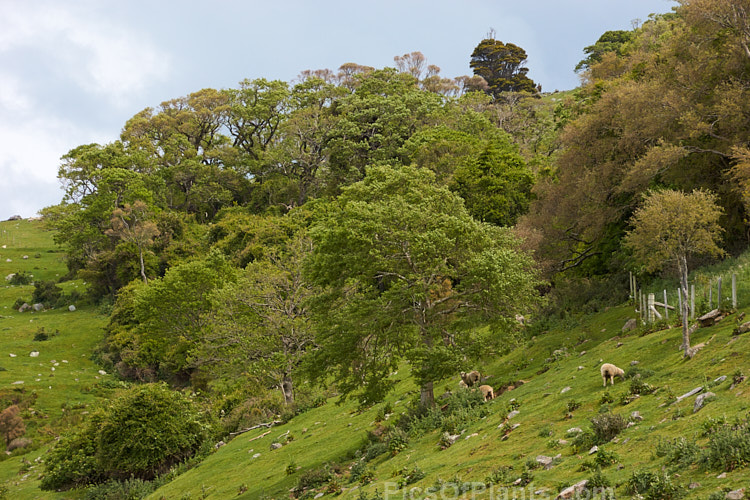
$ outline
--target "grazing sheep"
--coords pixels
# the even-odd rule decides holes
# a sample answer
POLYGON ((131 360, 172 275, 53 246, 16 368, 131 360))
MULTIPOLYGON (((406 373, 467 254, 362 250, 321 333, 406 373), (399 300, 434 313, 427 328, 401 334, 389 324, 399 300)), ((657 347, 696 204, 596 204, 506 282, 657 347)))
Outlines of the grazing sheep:
POLYGON ((488 385, 482 385, 478 387, 480 388, 479 389, 482 393, 484 397, 484 401, 488 401, 489 400, 494 399, 494 392, 492 387, 488 385))
POLYGON ((481 376, 478 371, 475 370, 468 373, 462 371, 460 374, 462 380, 466 385, 467 387, 471 387, 480 380, 481 376))
POLYGON ((611 385, 614 385, 614 377, 617 376, 624 380, 624 371, 616 366, 610 363, 606 363, 601 366, 601 374, 603 378, 603 385, 606 387, 608 379, 611 383, 611 385))

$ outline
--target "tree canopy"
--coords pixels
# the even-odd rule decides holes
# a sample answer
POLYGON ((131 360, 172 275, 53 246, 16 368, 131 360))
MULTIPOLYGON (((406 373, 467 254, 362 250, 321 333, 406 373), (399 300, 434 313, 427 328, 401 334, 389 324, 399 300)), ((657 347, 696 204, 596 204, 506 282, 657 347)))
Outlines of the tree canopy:
POLYGON ((504 43, 493 38, 488 38, 481 41, 471 54, 470 66, 476 76, 482 77, 488 83, 488 92, 496 98, 503 92, 528 92, 533 94, 537 92, 537 86, 527 75, 529 70, 525 66, 527 55, 524 49, 512 43, 504 43))

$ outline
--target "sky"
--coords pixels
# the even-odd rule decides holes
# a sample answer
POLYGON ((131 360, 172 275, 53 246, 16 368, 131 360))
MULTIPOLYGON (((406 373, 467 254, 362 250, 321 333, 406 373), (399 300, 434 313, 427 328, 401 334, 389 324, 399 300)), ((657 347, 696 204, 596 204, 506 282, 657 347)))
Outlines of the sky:
POLYGON ((649 14, 670 12, 677 3, 672 0, 372 0, 367 2, 345 0, 0 0, 0 221, 15 215, 32 218, 41 208, 60 203, 63 193, 57 175, 61 156, 81 144, 114 142, 128 119, 145 108, 207 88, 236 88, 243 79, 265 78, 292 81, 305 69, 336 69, 347 61, 378 68, 395 65, 392 58, 418 50, 424 54, 428 63, 439 66, 443 77, 470 75, 469 60, 474 47, 493 29, 497 40, 518 45, 527 52, 528 75, 546 91, 575 89, 581 82, 572 69, 584 57, 583 48, 594 43, 605 30, 632 29, 634 23, 648 19, 649 14))

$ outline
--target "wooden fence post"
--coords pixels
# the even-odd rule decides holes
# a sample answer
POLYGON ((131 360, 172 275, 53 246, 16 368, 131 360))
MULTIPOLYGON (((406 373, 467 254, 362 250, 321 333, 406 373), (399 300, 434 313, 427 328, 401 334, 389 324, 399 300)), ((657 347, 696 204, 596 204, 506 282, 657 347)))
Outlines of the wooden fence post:
POLYGON ((690 290, 691 295, 690 298, 690 316, 691 320, 695 320, 695 285, 691 283, 690 290))
POLYGON ((655 299, 655 297, 653 293, 649 293, 648 296, 647 312, 648 316, 648 322, 652 324, 655 320, 655 314, 654 316, 655 309, 654 305, 655 299))
POLYGON ((667 297, 667 292, 665 288, 663 291, 664 300, 664 304, 665 316, 666 320, 669 320, 668 304, 667 297))
POLYGON ((736 273, 732 273, 732 308, 736 310, 737 306, 737 294, 736 273))

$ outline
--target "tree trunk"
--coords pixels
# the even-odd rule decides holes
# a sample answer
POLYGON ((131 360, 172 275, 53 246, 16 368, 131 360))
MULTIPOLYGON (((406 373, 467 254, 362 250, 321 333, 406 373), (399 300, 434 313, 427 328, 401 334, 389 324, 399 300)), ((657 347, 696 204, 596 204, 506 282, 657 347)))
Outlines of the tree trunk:
POLYGON ((420 402, 422 406, 426 407, 430 407, 434 406, 434 401, 433 382, 431 381, 423 384, 421 388, 420 397, 420 402))
POLYGON ((284 401, 286 405, 290 405, 294 403, 293 383, 292 378, 288 374, 284 374, 281 385, 280 387, 284 397, 284 401))
POLYGON ((680 277, 680 286, 682 290, 682 305, 680 303, 682 319, 682 343, 681 348, 683 351, 683 356, 688 358, 690 346, 690 334, 688 325, 689 313, 688 290, 688 274, 687 259, 685 255, 683 255, 678 258, 678 265, 680 277))
POLYGON ((145 267, 144 262, 143 251, 142 247, 139 246, 140 271, 143 279, 144 283, 148 283, 147 277, 145 273, 145 267))

